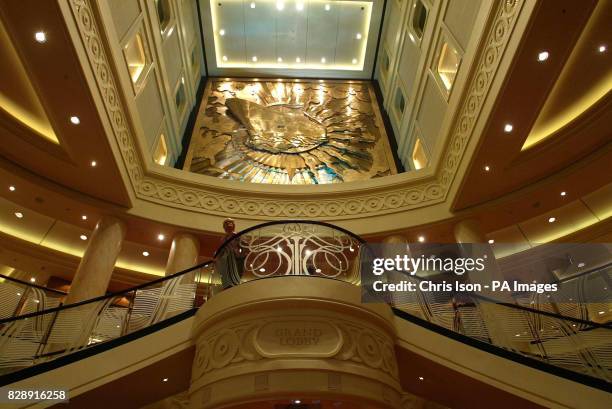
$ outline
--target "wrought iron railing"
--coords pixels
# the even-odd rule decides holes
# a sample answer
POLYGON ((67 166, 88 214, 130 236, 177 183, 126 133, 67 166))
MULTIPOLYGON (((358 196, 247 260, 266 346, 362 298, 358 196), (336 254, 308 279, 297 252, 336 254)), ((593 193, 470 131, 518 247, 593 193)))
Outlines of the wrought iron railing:
POLYGON ((332 278, 358 284, 360 280, 360 251, 364 240, 351 232, 327 223, 307 221, 285 221, 265 223, 243 231, 225 241, 215 253, 215 272, 222 289, 253 280, 278 276, 297 275, 332 278))
POLYGON ((0 274, 0 319, 41 311, 59 306, 62 302, 66 294, 65 292, 48 288, 31 283, 25 282, 12 277, 0 274))
POLYGON ((49 361, 103 342, 109 341, 145 328, 197 307, 207 299, 212 272, 211 262, 123 291, 85 301, 9 318, 0 319, 0 375, 5 375, 33 365, 49 361))

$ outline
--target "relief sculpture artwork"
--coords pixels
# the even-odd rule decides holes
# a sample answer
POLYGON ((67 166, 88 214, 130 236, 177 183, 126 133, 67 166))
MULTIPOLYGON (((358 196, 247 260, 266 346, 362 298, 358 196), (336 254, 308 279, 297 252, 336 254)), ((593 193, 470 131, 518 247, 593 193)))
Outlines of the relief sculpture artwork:
POLYGON ((370 84, 366 82, 277 81, 211 80, 208 84, 196 122, 184 168, 193 172, 221 178, 248 182, 280 184, 321 184, 368 179, 397 173, 387 138, 370 84))

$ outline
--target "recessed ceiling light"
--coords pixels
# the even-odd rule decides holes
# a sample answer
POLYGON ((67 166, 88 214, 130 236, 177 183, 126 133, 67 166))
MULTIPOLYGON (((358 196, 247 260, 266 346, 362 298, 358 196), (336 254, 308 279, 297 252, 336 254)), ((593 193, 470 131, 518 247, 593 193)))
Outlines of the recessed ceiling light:
POLYGON ((298 2, 297 4, 296 2, 296 10, 301 11, 304 9, 304 4, 302 2, 298 2))
POLYGON ((493 239, 489 239, 488 242, 490 244, 494 244, 495 242, 495 240, 493 239))
POLYGON ((97 162, 94 160, 93 159, 90 163, 91 168, 92 167, 96 167, 97 166, 97 162))
POLYGON ((554 217, 550 217, 548 220, 549 223, 552 223, 556 221, 556 218, 554 217))
POLYGON ((87 215, 82 215, 81 218, 83 220, 87 220, 87 215))
POLYGON ((331 6, 328 4, 325 5, 325 10, 328 11, 330 10, 331 6))
POLYGON ((301 400, 294 400, 294 404, 300 404, 301 402, 301 400))
POLYGON ((284 60, 280 57, 278 57, 277 60, 277 62, 282 63, 283 61, 284 60))
POLYGON ((357 64, 358 60, 355 58, 352 59, 352 64, 357 64))
POLYGON ((361 33, 357 33, 356 35, 356 39, 358 40, 362 39, 362 35, 361 33))
POLYGON ((549 52, 545 51, 542 51, 538 53, 538 57, 537 58, 539 62, 541 62, 546 61, 549 57, 549 52))
POLYGON ((491 166, 485 165, 483 169, 484 169, 484 171, 488 172, 492 169, 489 167, 491 166))
POLYGON ((256 6, 255 2, 251 2, 250 4, 250 8, 252 9, 256 8, 256 6))
POLYGON ((13 192, 14 191, 16 190, 15 186, 11 185, 10 187, 9 185, 9 191, 13 192))
POLYGON ((560 194, 560 196, 564 197, 564 195, 565 197, 567 193, 566 192, 566 191, 562 191, 560 194))
POLYGON ((602 315, 606 312, 602 311, 599 311, 598 314, 600 315, 602 315))
POLYGON ((283 10, 285 6, 283 1, 277 1, 276 4, 276 8, 280 11, 282 11, 283 10))
POLYGON ((220 29, 219 34, 220 36, 224 36, 225 35, 225 31, 224 29, 220 29))
POLYGON ((260 267, 259 272, 265 272, 266 271, 265 268, 261 268, 260 267))
POLYGON ((421 243, 425 241, 425 237, 422 235, 418 237, 418 241, 421 242, 421 243))
POLYGON ((151 254, 147 251, 143 251, 142 254, 144 257, 147 257, 151 254))
POLYGON ((160 233, 160 234, 157 235, 157 239, 160 241, 166 240, 165 239, 165 235, 160 233))
POLYGON ((23 213, 19 212, 16 212, 14 213, 16 217, 20 219, 23 218, 23 213))
POLYGON ((253 62, 257 62, 258 59, 257 56, 253 56, 252 59, 253 62))
POLYGON ((170 379, 166 378, 163 378, 162 381, 164 382, 166 382, 170 379))
POLYGON ((506 124, 505 124, 504 128, 504 132, 508 133, 512 132, 513 128, 513 125, 508 123, 506 124))
POLYGON ((79 117, 75 116, 71 116, 70 118, 70 122, 75 125, 76 125, 80 124, 80 120, 79 117))
POLYGON ((82 234, 81 236, 80 234, 80 239, 84 241, 86 241, 88 237, 86 235, 82 234))
POLYGON ((228 61, 228 57, 226 56, 222 56, 222 60, 225 62, 228 61))
POLYGON ((579 268, 583 268, 586 264, 583 262, 581 262, 577 264, 578 269, 579 268))
POLYGON ((607 46, 604 44, 603 44, 598 47, 598 51, 601 53, 603 53, 607 50, 607 46))
POLYGON ((424 377, 420 376, 417 378, 421 381, 425 380, 424 379, 424 377))
POLYGON ((300 63, 301 62, 301 58, 299 57, 297 57, 295 61, 297 62, 295 63, 300 63))
POLYGON ((35 282, 36 280, 36 278, 32 277, 30 278, 30 282, 35 282))
POLYGON ((35 33, 35 40, 39 43, 45 43, 47 39, 46 37, 46 33, 43 31, 39 31, 35 33))
POLYGON ((41 302, 37 299, 33 300, 35 303, 39 303, 41 302))
POLYGON ((321 58, 321 63, 324 63, 322 64, 326 63, 326 58, 324 57, 321 58))

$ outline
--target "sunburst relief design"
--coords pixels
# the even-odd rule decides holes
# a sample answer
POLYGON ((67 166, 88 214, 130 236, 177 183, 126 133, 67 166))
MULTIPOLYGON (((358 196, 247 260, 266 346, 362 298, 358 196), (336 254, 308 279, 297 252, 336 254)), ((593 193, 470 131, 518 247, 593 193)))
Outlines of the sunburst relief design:
POLYGON ((396 173, 388 141, 370 84, 366 82, 280 81, 210 80, 196 123, 185 165, 186 170, 220 178, 260 183, 285 184, 319 184, 368 179, 396 173))

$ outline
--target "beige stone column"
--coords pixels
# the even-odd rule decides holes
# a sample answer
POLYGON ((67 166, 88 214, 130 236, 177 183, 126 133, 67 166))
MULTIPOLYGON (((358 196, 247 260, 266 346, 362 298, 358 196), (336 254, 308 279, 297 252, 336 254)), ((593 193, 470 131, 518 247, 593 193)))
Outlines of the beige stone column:
POLYGON ((165 271, 166 276, 191 268, 198 264, 198 260, 200 248, 200 243, 197 237, 188 233, 178 233, 173 238, 171 247, 165 271))
POLYGON ((70 287, 69 293, 64 304, 70 304, 86 300, 103 295, 106 293, 111 276, 125 236, 126 230, 125 224, 119 219, 110 216, 106 216, 99 220, 92 234, 70 287))

